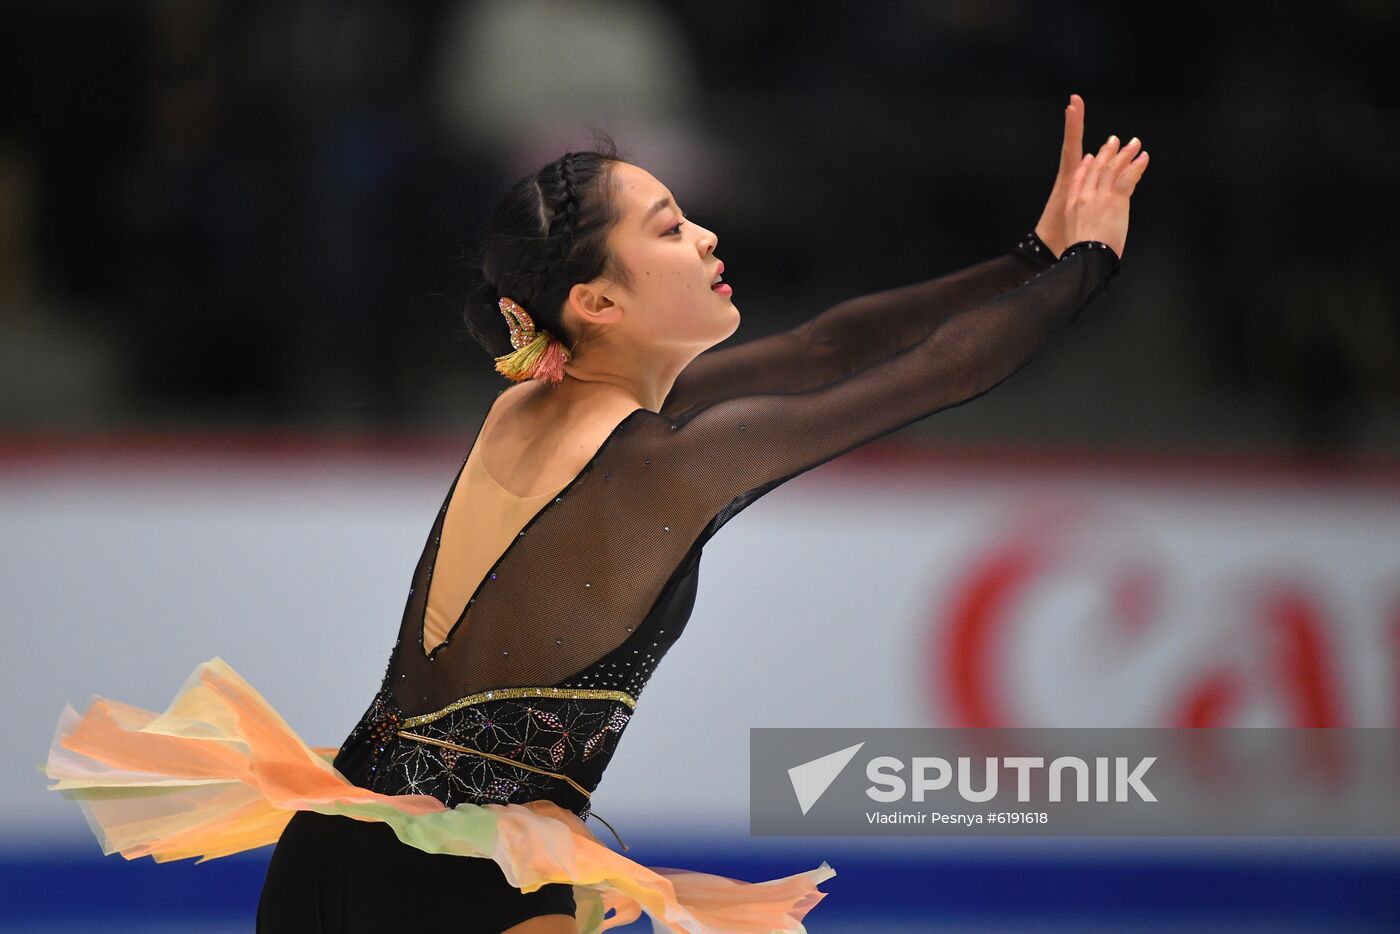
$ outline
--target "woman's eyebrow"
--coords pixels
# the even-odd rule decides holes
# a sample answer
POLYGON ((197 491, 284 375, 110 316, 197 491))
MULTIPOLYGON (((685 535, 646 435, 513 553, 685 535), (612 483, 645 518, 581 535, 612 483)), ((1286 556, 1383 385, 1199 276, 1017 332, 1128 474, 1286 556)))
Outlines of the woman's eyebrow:
MULTIPOLYGON (((672 202, 670 196, 659 199, 646 213, 642 219, 643 226, 649 221, 651 217, 672 202)), ((679 213, 679 208, 677 205, 677 210, 679 213)))

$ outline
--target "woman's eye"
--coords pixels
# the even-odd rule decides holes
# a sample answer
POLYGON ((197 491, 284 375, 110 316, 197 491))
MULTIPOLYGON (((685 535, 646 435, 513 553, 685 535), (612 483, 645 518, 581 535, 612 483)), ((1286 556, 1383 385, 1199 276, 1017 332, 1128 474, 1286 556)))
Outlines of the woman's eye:
POLYGON ((667 230, 666 235, 679 234, 679 228, 684 225, 685 222, 689 220, 689 215, 681 211, 681 214, 683 220, 667 230))

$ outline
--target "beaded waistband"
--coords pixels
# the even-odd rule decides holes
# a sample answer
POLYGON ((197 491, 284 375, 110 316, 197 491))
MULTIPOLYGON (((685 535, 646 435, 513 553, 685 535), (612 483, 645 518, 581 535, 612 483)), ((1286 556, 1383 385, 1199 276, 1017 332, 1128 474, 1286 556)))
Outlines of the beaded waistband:
MULTIPOLYGON (((395 733, 399 737, 437 746, 503 763, 512 767, 526 770, 545 775, 565 782, 586 798, 591 799, 591 793, 569 776, 527 764, 505 757, 460 745, 452 742, 399 729, 395 733)), ((589 812, 604 823, 617 839, 624 851, 631 849, 622 840, 610 823, 594 810, 589 812)), ((599 692, 603 693, 623 693, 621 692, 599 692)))
POLYGON ((621 690, 545 687, 515 687, 489 690, 465 696, 436 711, 404 718, 401 725, 405 727, 412 727, 432 722, 460 709, 487 701, 526 698, 599 699, 619 701, 634 710, 637 702, 633 696, 621 690))

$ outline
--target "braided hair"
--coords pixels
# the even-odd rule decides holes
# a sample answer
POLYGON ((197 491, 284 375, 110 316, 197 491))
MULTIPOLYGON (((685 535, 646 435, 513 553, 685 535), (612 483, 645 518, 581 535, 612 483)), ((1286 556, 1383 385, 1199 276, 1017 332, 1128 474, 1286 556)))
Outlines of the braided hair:
POLYGON ((606 239, 619 214, 611 182, 611 163, 625 160, 609 137, 595 131, 598 139, 593 150, 569 152, 532 174, 519 179, 507 190, 480 231, 478 251, 473 265, 474 281, 462 315, 470 335, 493 359, 512 353, 509 326, 499 307, 500 298, 507 295, 527 311, 538 330, 546 330, 570 349, 581 335, 563 323, 563 305, 573 285, 607 275, 626 286, 631 284, 626 270, 614 261, 606 239))

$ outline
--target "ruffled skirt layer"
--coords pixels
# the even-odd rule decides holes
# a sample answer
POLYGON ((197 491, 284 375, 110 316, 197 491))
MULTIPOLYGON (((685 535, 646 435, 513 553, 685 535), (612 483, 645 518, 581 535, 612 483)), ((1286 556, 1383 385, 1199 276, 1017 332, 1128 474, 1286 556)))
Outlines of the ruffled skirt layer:
POLYGON ((43 771, 54 783, 50 787, 77 801, 105 854, 120 853, 129 860, 149 855, 158 862, 194 857, 202 861, 275 843, 296 811, 307 810, 388 824, 401 841, 426 852, 494 859, 511 885, 528 894, 551 882, 573 885, 579 934, 592 934, 634 921, 647 912, 656 930, 694 934, 806 932, 801 920, 826 894, 816 886, 837 873, 829 865, 759 884, 681 869, 643 866, 605 846, 574 813, 546 800, 515 804, 462 804, 450 809, 429 795, 383 795, 351 783, 332 764, 337 748, 307 746, 270 705, 221 658, 213 658, 194 670, 163 714, 97 696, 81 716, 69 705, 62 711, 43 771))

